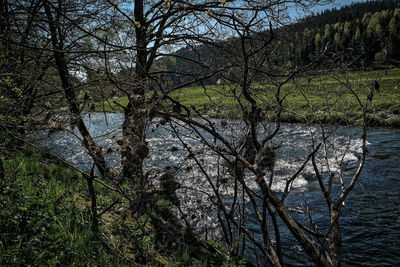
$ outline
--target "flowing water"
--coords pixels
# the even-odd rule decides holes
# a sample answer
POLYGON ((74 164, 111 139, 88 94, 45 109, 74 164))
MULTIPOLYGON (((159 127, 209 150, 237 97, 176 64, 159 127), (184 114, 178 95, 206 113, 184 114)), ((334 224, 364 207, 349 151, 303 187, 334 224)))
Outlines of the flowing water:
MULTIPOLYGON (((368 131, 368 150, 367 161, 359 181, 347 200, 341 220, 343 243, 343 265, 378 266, 400 266, 400 129, 373 128, 368 131)), ((178 196, 183 200, 185 210, 196 213, 191 222, 201 230, 206 226, 213 230, 217 224, 213 214, 206 209, 209 198, 204 192, 211 192, 208 182, 192 160, 188 159, 188 153, 183 151, 181 141, 175 137, 171 128, 162 126, 155 121, 148 127, 149 156, 145 163, 151 177, 157 177, 167 168, 173 172, 185 190, 178 191, 178 196)), ((274 142, 280 145, 275 170, 275 178, 272 188, 277 192, 282 192, 285 185, 285 178, 289 177, 302 162, 309 151, 309 141, 308 128, 300 124, 285 124, 274 142)), ((326 226, 327 213, 318 184, 313 177, 311 166, 307 166, 299 178, 294 181, 292 194, 287 200, 292 214, 300 220, 306 219, 304 199, 307 199, 307 205, 312 214, 314 222, 322 226, 326 226)), ((122 114, 107 114, 93 113, 85 117, 90 132, 105 150, 108 163, 117 170, 120 166, 119 148, 115 141, 121 136, 120 128, 123 118, 122 114)), ((42 149, 64 158, 83 170, 90 170, 92 162, 75 135, 62 132, 54 133, 47 137, 47 132, 34 134, 36 144, 42 149)), ((345 166, 344 172, 349 174, 357 168, 357 160, 360 153, 360 129, 353 129, 348 140, 349 129, 338 129, 331 145, 337 154, 330 157, 328 163, 332 170, 338 170, 337 159, 343 159, 345 166)), ((179 128, 183 141, 190 144, 200 161, 204 163, 205 169, 212 179, 221 171, 218 167, 218 159, 211 151, 204 148, 187 129, 179 128)), ((301 255, 301 249, 295 246, 289 239, 284 239, 284 247, 291 251, 285 255, 291 265, 304 265, 309 263, 301 255)), ((235 137, 243 126, 239 121, 232 121, 221 131, 226 138, 235 137)), ((256 234, 261 234, 255 217, 248 207, 248 226, 256 234)), ((225 200, 229 202, 233 189, 227 186, 223 190, 225 200)), ((256 263, 257 258, 253 252, 247 252, 248 257, 256 263)), ((250 187, 257 189, 256 183, 250 183, 250 187)), ((220 121, 215 121, 218 126, 220 121)), ((333 190, 339 190, 338 186, 333 190)))

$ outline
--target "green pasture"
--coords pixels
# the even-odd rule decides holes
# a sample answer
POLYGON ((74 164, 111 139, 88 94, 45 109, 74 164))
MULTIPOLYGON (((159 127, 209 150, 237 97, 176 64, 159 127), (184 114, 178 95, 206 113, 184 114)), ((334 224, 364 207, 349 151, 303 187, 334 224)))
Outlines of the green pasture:
MULTIPOLYGON (((400 126, 400 68, 389 70, 387 74, 383 71, 340 73, 334 73, 292 80, 280 87, 280 95, 283 100, 284 111, 281 118, 285 121, 294 122, 300 122, 320 120, 327 122, 357 123, 361 118, 362 111, 355 94, 364 106, 369 92, 374 85, 374 80, 379 82, 379 90, 374 92, 373 103, 368 105, 368 119, 371 125, 390 126, 400 126)), ((244 98, 238 85, 210 85, 205 87, 197 86, 184 88, 174 92, 170 95, 189 108, 193 105, 199 111, 212 117, 222 117, 239 118, 241 114, 239 101, 243 107, 248 107, 249 103, 244 98)), ((274 82, 256 83, 251 84, 251 91, 258 104, 264 111, 266 119, 274 120, 277 103, 275 96, 278 87, 279 81, 274 82)), ((125 107, 128 101, 126 96, 109 100, 96 106, 97 111, 120 112, 123 110, 115 102, 125 107)), ((168 103, 164 101, 163 106, 168 108, 168 103)))

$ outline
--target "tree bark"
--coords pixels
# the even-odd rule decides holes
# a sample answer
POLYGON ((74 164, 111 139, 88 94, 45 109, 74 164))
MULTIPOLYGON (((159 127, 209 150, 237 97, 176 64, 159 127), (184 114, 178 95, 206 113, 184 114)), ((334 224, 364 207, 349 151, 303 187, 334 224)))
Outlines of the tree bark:
POLYGON ((132 181, 136 192, 143 190, 147 182, 143 172, 143 162, 148 154, 148 148, 145 139, 145 130, 147 115, 147 111, 145 101, 145 95, 147 84, 146 78, 147 74, 146 66, 147 64, 147 41, 145 25, 143 0, 135 0, 135 7, 134 11, 135 21, 140 22, 136 27, 136 41, 137 51, 135 81, 130 95, 128 96, 129 102, 125 110, 125 115, 122 132, 123 136, 121 152, 122 160, 122 169, 124 180, 132 181))
POLYGON ((139 100, 137 101, 131 100, 126 108, 122 131, 123 139, 121 152, 122 160, 122 169, 124 180, 132 181, 135 189, 140 191, 144 187, 146 183, 143 171, 143 160, 147 157, 148 153, 147 143, 145 141, 145 126, 146 120, 143 108, 141 108, 141 99, 140 95, 135 95, 139 100))
POLYGON ((302 247, 313 263, 314 263, 318 266, 329 266, 332 264, 330 258, 324 253, 320 256, 319 249, 312 240, 307 237, 307 236, 301 229, 297 222, 293 219, 288 210, 286 206, 277 198, 272 190, 268 186, 263 178, 264 177, 257 177, 257 182, 260 186, 262 190, 263 195, 268 199, 276 210, 280 217, 293 235, 302 247))
MULTIPOLYGON (((64 50, 62 39, 58 34, 58 32, 63 32, 57 29, 59 22, 54 20, 48 1, 44 1, 44 6, 51 34, 51 39, 54 50, 54 56, 62 85, 69 107, 71 114, 70 116, 71 124, 77 126, 78 129, 83 138, 82 143, 95 163, 101 175, 106 178, 111 179, 109 170, 101 148, 95 143, 84 122, 77 102, 75 92, 70 82, 67 63, 65 55, 62 51, 64 50)), ((62 12, 59 5, 57 12, 62 12)))
POLYGON ((98 226, 98 218, 97 207, 96 194, 95 192, 93 183, 94 179, 94 164, 91 170, 90 176, 86 176, 87 183, 88 185, 88 189, 91 200, 92 221, 92 230, 95 235, 97 235, 99 231, 98 226))
POLYGON ((332 226, 331 233, 331 238, 329 242, 329 245, 331 253, 332 262, 332 266, 339 267, 341 266, 341 260, 342 240, 339 219, 338 214, 339 216, 339 212, 336 208, 331 208, 330 218, 330 222, 332 226))
POLYGON ((2 160, 0 155, 0 179, 5 179, 5 173, 2 160))

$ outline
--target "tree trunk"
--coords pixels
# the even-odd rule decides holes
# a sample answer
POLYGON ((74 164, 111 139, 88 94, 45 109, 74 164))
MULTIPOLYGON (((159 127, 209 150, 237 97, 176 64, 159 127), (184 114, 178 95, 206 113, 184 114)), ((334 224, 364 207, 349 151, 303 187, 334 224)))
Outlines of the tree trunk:
POLYGON ((135 190, 142 190, 146 183, 143 171, 143 160, 147 157, 148 153, 147 143, 145 141, 145 125, 146 121, 145 114, 145 110, 141 107, 143 104, 143 97, 140 95, 135 95, 132 97, 137 99, 130 99, 128 106, 125 111, 125 116, 123 124, 123 139, 121 152, 123 176, 125 180, 133 182, 135 190))
MULTIPOLYGON (((64 47, 62 41, 62 37, 58 35, 58 32, 63 32, 57 28, 59 27, 58 23, 60 22, 54 20, 51 11, 49 4, 45 1, 44 3, 45 11, 48 21, 51 34, 51 39, 54 49, 54 57, 63 89, 68 103, 71 114, 70 117, 71 125, 77 126, 79 131, 82 136, 82 143, 95 163, 101 175, 106 178, 111 179, 109 170, 101 148, 95 143, 84 122, 76 98, 75 92, 70 82, 67 62, 65 57, 65 53, 63 53, 64 47)), ((60 5, 57 12, 62 12, 60 5)))
POLYGON ((332 226, 331 233, 332 236, 329 242, 330 250, 331 252, 332 266, 339 267, 341 266, 341 258, 342 242, 340 225, 338 215, 339 213, 340 212, 333 208, 331 210, 330 218, 330 222, 332 226))
POLYGON ((88 189, 91 200, 92 221, 92 230, 95 235, 97 235, 99 231, 98 226, 98 220, 97 207, 96 194, 95 192, 93 183, 94 179, 94 164, 93 166, 90 174, 91 175, 86 177, 87 182, 88 186, 88 189))
POLYGON ((332 265, 330 257, 324 253, 321 255, 318 248, 315 244, 301 229, 297 222, 293 218, 290 214, 286 206, 277 198, 272 190, 268 186, 263 177, 258 177, 257 182, 260 186, 264 197, 268 198, 272 205, 275 209, 279 216, 296 239, 302 247, 307 255, 309 256, 310 260, 318 266, 328 266, 332 265))
POLYGON ((143 171, 143 162, 148 154, 148 148, 145 139, 145 131, 147 115, 147 111, 145 103, 145 95, 147 84, 146 80, 147 76, 147 72, 146 68, 147 62, 147 40, 144 17, 143 0, 135 0, 135 8, 134 12, 135 20, 140 23, 136 26, 136 41, 137 51, 135 81, 133 86, 131 95, 128 96, 129 102, 125 110, 125 115, 122 132, 123 136, 121 152, 122 160, 122 170, 124 179, 133 182, 135 191, 141 191, 145 186, 147 181, 143 171))
MULTIPOLYGON (((26 118, 30 115, 35 99, 37 91, 34 87, 33 85, 27 85, 27 87, 24 91, 25 99, 22 100, 21 107, 20 115, 21 119, 19 121, 17 125, 16 134, 17 136, 16 145, 20 147, 24 147, 25 145, 25 137, 27 132, 26 123, 26 118)), ((23 82, 18 79, 17 81, 18 87, 22 87, 23 86, 23 82)), ((44 69, 43 72, 38 78, 40 79, 42 78, 44 74, 44 69)))
POLYGON ((2 160, 0 155, 0 179, 5 179, 5 173, 2 160))

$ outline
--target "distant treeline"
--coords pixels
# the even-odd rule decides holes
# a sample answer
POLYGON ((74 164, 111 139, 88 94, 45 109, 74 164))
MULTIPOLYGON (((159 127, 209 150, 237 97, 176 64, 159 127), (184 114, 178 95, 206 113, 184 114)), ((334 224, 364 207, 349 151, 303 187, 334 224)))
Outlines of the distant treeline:
POLYGON ((400 0, 374 0, 376 1, 371 1, 354 3, 344 6, 339 9, 335 8, 331 9, 327 9, 319 13, 314 14, 306 17, 300 20, 298 24, 292 25, 297 27, 302 30, 307 27, 310 28, 323 28, 327 24, 334 24, 338 22, 342 22, 351 21, 362 18, 366 13, 373 13, 380 12, 386 10, 393 10, 400 7, 400 0))
MULTIPOLYGON (((369 69, 373 69, 392 66, 400 66, 400 0, 379 0, 362 3, 356 3, 337 9, 326 10, 320 13, 309 16, 296 23, 275 30, 277 41, 271 47, 272 51, 268 64, 272 66, 301 66, 309 63, 316 59, 326 48, 325 57, 332 57, 341 56, 342 60, 352 64, 354 68, 363 67, 369 69)), ((159 68, 172 72, 165 75, 165 78, 175 85, 185 83, 211 71, 204 66, 218 67, 224 65, 227 61, 225 57, 232 57, 233 53, 226 53, 214 47, 204 45, 195 48, 187 47, 180 50, 176 53, 177 57, 162 58, 157 64, 159 68), (203 62, 200 65, 194 62, 203 62)), ((216 77, 202 81, 206 84, 213 84, 219 79, 216 77)), ((231 40, 226 42, 225 46, 231 46, 235 41, 231 40)), ((268 38, 269 32, 259 34, 264 38, 268 38)), ((324 67, 322 63, 318 68, 324 67)))
POLYGON ((387 0, 387 1, 368 2, 364 4, 354 4, 338 11, 337 10, 329 11, 317 16, 308 18, 295 26, 295 41, 285 45, 288 54, 295 55, 296 62, 303 63, 308 63, 326 47, 332 52, 343 52, 352 59, 359 58, 359 64, 363 63, 369 66, 373 65, 378 66, 384 64, 400 65, 400 1, 387 0), (371 12, 362 12, 365 10, 373 10, 373 7, 386 10, 371 12), (334 21, 333 14, 337 15, 334 21), (329 22, 324 25, 323 21, 329 22), (390 7, 394 9, 385 9, 390 7))

